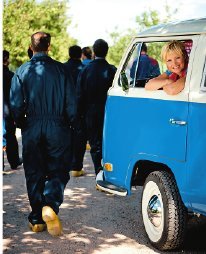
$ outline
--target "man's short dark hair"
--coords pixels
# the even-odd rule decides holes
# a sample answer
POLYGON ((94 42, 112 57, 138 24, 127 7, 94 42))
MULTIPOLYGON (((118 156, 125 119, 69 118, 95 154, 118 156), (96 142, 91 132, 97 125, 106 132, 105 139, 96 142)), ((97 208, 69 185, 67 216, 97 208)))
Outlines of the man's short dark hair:
POLYGON ((82 48, 82 52, 86 57, 87 59, 91 59, 92 57, 92 51, 90 47, 84 47, 82 48))
POLYGON ((108 52, 108 48, 109 50, 108 44, 105 40, 101 39, 99 39, 95 41, 93 47, 93 49, 95 56, 100 57, 106 57, 106 56, 108 52))
POLYGON ((9 58, 9 54, 10 56, 9 51, 5 50, 4 50, 3 51, 3 63, 7 61, 9 58))
POLYGON ((50 44, 51 38, 50 34, 49 33, 41 32, 38 32, 34 33, 31 37, 31 41, 32 49, 36 52, 43 52, 47 51, 50 44))
POLYGON ((77 45, 72 45, 74 46, 69 47, 69 54, 70 58, 76 59, 80 59, 81 57, 82 51, 81 47, 77 45))

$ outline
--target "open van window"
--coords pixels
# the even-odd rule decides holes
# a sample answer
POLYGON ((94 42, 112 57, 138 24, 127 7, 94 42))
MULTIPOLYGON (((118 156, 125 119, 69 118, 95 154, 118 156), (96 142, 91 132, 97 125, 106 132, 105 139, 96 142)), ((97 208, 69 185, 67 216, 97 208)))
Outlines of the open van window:
MULTIPOLYGON (((143 42, 135 43, 130 51, 124 64, 121 71, 124 75, 124 79, 128 85, 128 89, 130 87, 144 88, 146 83, 151 79, 159 76, 160 74, 167 73, 167 67, 165 63, 161 58, 161 52, 163 47, 168 41, 162 42, 143 42)), ((189 57, 191 51, 192 45, 192 40, 186 40, 181 42, 185 45, 185 49, 189 57)), ((118 85, 123 86, 123 90, 127 90, 124 88, 125 83, 120 81, 118 85)), ((174 78, 174 75, 170 76, 174 78)))
MULTIPOLYGON (((123 66, 122 71, 123 72, 125 73, 130 87, 144 87, 146 82, 150 79, 155 77, 159 75, 163 67, 159 65, 160 59, 159 55, 160 57, 161 48, 163 44, 162 42, 152 42, 148 43, 143 42, 134 44, 123 66)), ((121 83, 118 84, 121 85, 121 83)))
POLYGON ((142 43, 135 43, 132 48, 128 54, 127 58, 126 59, 121 71, 121 75, 118 81, 118 85, 123 87, 123 90, 126 90, 126 88, 124 88, 125 84, 123 83, 126 82, 127 83, 129 87, 128 88, 133 86, 134 79, 131 78, 130 74, 130 70, 132 67, 132 66, 134 63, 139 57, 140 52, 142 43))

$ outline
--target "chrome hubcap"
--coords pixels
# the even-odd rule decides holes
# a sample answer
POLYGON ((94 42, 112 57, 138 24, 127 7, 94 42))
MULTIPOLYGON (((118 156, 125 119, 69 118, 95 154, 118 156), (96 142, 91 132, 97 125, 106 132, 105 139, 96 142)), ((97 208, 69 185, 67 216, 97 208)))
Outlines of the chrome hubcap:
POLYGON ((157 195, 153 195, 150 200, 147 207, 147 211, 150 222, 156 227, 159 227, 161 225, 162 219, 162 208, 161 203, 157 195))

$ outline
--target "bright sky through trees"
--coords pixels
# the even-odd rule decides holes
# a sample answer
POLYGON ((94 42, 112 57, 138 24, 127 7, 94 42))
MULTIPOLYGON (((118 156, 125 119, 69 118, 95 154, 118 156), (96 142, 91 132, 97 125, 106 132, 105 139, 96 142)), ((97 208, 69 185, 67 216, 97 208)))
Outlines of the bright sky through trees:
POLYGON ((68 29, 72 36, 78 39, 80 46, 92 45, 96 39, 101 38, 108 40, 109 38, 109 34, 114 31, 116 26, 120 32, 124 32, 128 28, 136 28, 135 17, 139 15, 150 8, 152 10, 158 10, 163 16, 163 6, 167 1, 167 3, 171 9, 176 8, 178 9, 177 15, 174 18, 174 20, 181 19, 185 19, 196 18, 206 16, 206 0, 189 0, 185 1, 181 0, 175 0, 177 1, 169 0, 165 1, 159 0, 69 0, 69 5, 70 7, 69 14, 72 18, 72 26, 68 29), (74 27, 76 23, 77 27, 74 27))

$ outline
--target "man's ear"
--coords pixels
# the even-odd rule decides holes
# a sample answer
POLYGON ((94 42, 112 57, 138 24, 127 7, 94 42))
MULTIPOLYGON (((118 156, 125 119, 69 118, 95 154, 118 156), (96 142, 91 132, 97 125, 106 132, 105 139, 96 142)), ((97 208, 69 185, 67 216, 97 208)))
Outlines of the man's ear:
POLYGON ((30 45, 29 48, 34 52, 32 45, 30 45))
POLYGON ((52 50, 51 49, 51 44, 49 44, 47 52, 48 51, 52 50))

